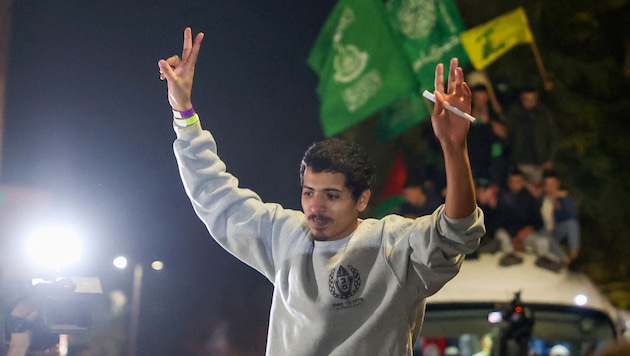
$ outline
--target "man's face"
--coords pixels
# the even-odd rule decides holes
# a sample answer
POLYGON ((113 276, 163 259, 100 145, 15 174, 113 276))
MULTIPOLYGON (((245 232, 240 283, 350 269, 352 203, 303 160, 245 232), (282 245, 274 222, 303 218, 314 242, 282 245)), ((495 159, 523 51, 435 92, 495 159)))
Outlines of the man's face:
POLYGON ((522 189, 525 187, 525 180, 523 176, 519 174, 513 174, 508 177, 508 187, 513 193, 517 193, 522 189))
POLYGON ((304 173, 301 200, 303 211, 308 220, 313 238, 317 240, 328 241, 341 239, 351 234, 358 225, 358 213, 366 209, 370 196, 370 190, 364 191, 356 202, 353 198, 350 189, 345 186, 345 178, 344 174, 326 172, 314 173, 308 166, 304 173))
POLYGON ((538 104, 538 93, 536 92, 522 92, 520 96, 520 100, 522 105, 524 109, 529 110, 533 110, 538 104))
POLYGON ((488 93, 484 90, 476 90, 472 91, 472 104, 474 107, 487 105, 489 98, 488 93))
POLYGON ((546 177, 543 181, 543 191, 545 195, 552 196, 556 196, 560 190, 560 182, 558 178, 554 177, 546 177))
POLYGON ((424 204, 426 200, 426 196, 423 191, 421 187, 417 186, 408 186, 403 189, 403 195, 408 202, 414 206, 420 206, 424 204))

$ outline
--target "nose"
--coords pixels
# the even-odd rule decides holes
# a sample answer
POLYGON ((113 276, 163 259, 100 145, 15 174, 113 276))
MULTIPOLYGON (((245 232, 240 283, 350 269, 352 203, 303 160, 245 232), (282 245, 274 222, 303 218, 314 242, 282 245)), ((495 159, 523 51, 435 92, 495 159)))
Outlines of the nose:
POLYGON ((317 193, 315 193, 312 197, 311 202, 310 200, 309 211, 312 213, 322 213, 325 209, 324 199, 322 195, 317 193))

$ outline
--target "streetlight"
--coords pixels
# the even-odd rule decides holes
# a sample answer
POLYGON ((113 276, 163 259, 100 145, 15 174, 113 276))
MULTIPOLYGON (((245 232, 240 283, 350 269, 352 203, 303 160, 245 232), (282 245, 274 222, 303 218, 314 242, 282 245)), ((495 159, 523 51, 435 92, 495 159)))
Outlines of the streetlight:
MULTIPOLYGON (((139 323, 141 294, 143 274, 143 267, 141 263, 137 263, 134 265, 131 302, 130 331, 130 335, 128 355, 131 356, 135 356, 137 352, 137 342, 139 323)), ((128 265, 128 259, 123 256, 118 256, 113 261, 114 266, 120 269, 125 269, 128 265)), ((155 260, 151 264, 151 268, 158 271, 163 269, 164 265, 162 261, 155 260)))
POLYGON ((72 228, 65 226, 47 226, 35 230, 30 233, 27 238, 27 247, 29 256, 34 264, 47 269, 55 269, 55 272, 59 273, 62 267, 71 265, 79 260, 82 254, 83 245, 78 233, 72 228))

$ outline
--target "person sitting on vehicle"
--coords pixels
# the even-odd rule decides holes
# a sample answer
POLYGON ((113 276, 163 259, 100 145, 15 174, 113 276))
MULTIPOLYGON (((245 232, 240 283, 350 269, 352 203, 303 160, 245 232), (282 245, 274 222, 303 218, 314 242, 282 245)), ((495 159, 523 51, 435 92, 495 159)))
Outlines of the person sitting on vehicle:
POLYGON ((494 237, 500 242, 501 250, 504 254, 499 263, 502 267, 522 263, 523 259, 515 252, 526 252, 533 253, 540 257, 535 261, 538 266, 556 271, 560 270, 562 266, 560 259, 550 252, 550 238, 545 234, 539 231, 544 227, 540 211, 540 205, 537 200, 526 187, 525 175, 516 167, 509 173, 507 185, 508 189, 500 190, 497 202, 497 220, 498 228, 494 237))
POLYGON ((481 239, 477 254, 485 253, 489 253, 493 254, 500 250, 500 245, 499 241, 495 239, 495 235, 498 228, 497 209, 497 197, 499 190, 499 186, 486 179, 475 179, 475 185, 477 201, 478 206, 483 210, 485 219, 486 233, 481 239))
POLYGON ((580 246, 580 225, 578 219, 578 208, 573 198, 569 195, 568 191, 561 189, 561 182, 559 174, 555 171, 546 171, 543 180, 543 197, 541 211, 545 225, 545 229, 555 242, 552 246, 557 254, 563 256, 564 263, 568 265, 578 257, 580 246), (567 257, 560 246, 565 241, 569 249, 569 254, 567 257))
POLYGON ((431 184, 425 184, 415 180, 410 180, 404 185, 403 194, 405 201, 395 209, 392 213, 411 218, 416 218, 418 217, 432 214, 435 209, 444 203, 444 198, 435 189, 431 184))

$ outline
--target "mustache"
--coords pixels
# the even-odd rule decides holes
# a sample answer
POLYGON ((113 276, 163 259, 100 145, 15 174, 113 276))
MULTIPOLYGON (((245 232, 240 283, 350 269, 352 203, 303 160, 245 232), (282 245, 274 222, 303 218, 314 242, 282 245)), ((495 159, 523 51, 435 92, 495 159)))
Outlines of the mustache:
POLYGON ((310 214, 312 215, 308 215, 308 220, 315 220, 315 219, 324 221, 328 221, 333 220, 329 217, 321 214, 310 214))

